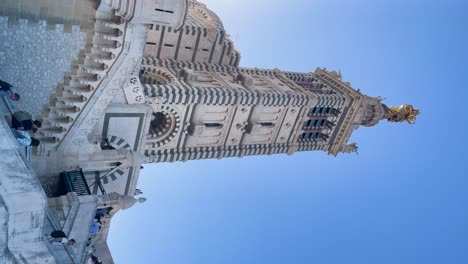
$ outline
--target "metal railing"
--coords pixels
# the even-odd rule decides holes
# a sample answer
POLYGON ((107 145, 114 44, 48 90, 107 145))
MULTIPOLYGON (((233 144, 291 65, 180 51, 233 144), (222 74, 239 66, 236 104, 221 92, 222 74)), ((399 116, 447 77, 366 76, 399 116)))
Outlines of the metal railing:
POLYGON ((62 177, 63 181, 63 194, 65 194, 69 192, 74 192, 79 196, 87 195, 91 195, 91 192, 88 185, 82 170, 81 168, 79 171, 73 171, 63 172, 59 175, 62 177))
MULTIPOLYGON (((74 252, 71 246, 66 245, 60 246, 52 246, 47 240, 46 244, 49 251, 54 257, 58 263, 77 264, 81 263, 77 256, 74 252)), ((46 209, 46 214, 44 226, 44 231, 48 234, 55 230, 61 230, 60 224, 57 221, 50 209, 46 209)))

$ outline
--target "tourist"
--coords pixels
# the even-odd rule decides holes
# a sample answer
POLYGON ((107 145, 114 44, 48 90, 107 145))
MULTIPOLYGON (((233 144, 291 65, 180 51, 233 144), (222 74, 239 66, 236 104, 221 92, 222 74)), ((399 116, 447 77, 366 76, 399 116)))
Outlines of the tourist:
POLYGON ((13 87, 12 85, 1 80, 0 81, 0 96, 9 97, 11 100, 18 101, 20 98, 19 94, 15 93, 12 88, 13 87))
POLYGON ((25 146, 33 146, 35 147, 39 145, 40 143, 40 141, 35 138, 31 137, 27 131, 22 130, 18 130, 14 128, 11 129, 17 140, 20 145, 25 146))
POLYGON ((77 242, 73 239, 68 239, 64 232, 61 230, 56 230, 52 232, 48 238, 48 240, 53 246, 66 245, 75 245, 76 243, 77 242))
POLYGON ((99 257, 95 256, 92 254, 91 255, 91 259, 93 263, 94 264, 102 264, 102 263, 99 257))
POLYGON ((37 120, 32 121, 32 114, 26 111, 18 111, 12 114, 12 127, 18 130, 22 130, 27 131, 32 130, 34 134, 37 130, 39 128, 43 125, 42 124, 41 122, 37 120))
POLYGON ((98 222, 99 222, 98 219, 93 219, 93 223, 92 224, 89 233, 90 231, 90 235, 94 235, 99 232, 100 228, 100 226, 98 222))
POLYGON ((100 229, 104 226, 106 226, 109 220, 110 216, 108 212, 103 212, 105 213, 100 213, 96 214, 95 219, 96 221, 97 219, 97 224, 98 224, 100 229))
POLYGON ((102 217, 109 218, 110 216, 109 217, 109 212, 113 210, 113 207, 107 207, 105 208, 101 208, 97 209, 95 217, 96 219, 100 219, 102 217))

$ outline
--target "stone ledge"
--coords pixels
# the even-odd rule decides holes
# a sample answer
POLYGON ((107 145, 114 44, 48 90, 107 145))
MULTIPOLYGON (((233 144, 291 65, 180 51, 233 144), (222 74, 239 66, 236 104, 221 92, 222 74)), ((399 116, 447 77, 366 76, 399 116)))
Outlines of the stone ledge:
POLYGON ((47 198, 30 164, 26 163, 21 155, 17 142, 4 118, 0 116, 0 132, 2 136, 0 140, 0 219, 7 220, 0 223, 0 236, 5 243, 0 243, 0 259, 6 263, 57 263, 48 249, 43 237, 44 222, 47 205, 47 198))

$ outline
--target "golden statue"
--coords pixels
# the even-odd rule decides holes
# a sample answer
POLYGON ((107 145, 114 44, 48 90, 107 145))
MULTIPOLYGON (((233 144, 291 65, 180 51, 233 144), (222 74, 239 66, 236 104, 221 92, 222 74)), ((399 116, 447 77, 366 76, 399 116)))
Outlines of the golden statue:
POLYGON ((388 121, 393 122, 401 122, 406 120, 409 124, 414 124, 416 120, 416 116, 420 113, 419 109, 415 109, 412 105, 407 104, 396 107, 386 107, 388 108, 387 117, 388 121))

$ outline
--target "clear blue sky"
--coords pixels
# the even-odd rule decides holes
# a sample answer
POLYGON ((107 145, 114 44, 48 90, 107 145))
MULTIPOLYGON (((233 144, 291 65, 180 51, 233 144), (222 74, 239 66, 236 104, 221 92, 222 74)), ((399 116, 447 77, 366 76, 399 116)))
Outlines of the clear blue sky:
POLYGON ((353 264, 400 263, 449 264, 468 263, 468 197, 466 124, 465 107, 467 101, 468 51, 468 2, 452 0, 357 0, 353 1, 321 0, 268 1, 264 0, 212 0, 204 2, 219 15, 242 55, 241 66, 271 68, 307 72, 319 67, 342 70, 344 79, 368 95, 385 97, 388 105, 412 104, 422 110, 416 125, 383 122, 372 128, 359 128, 350 139, 359 143, 359 155, 341 155, 333 157, 320 152, 298 153, 291 155, 265 156, 146 165, 140 176, 139 188, 144 191, 148 202, 117 214, 113 221, 109 242, 116 263, 208 264, 284 263, 353 264))

